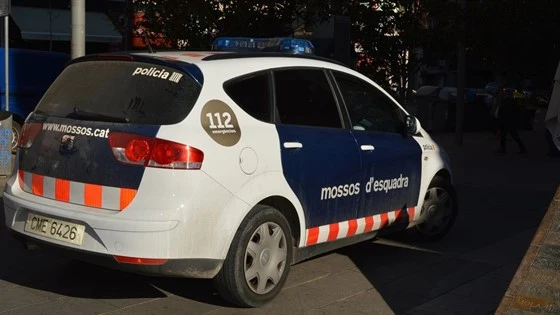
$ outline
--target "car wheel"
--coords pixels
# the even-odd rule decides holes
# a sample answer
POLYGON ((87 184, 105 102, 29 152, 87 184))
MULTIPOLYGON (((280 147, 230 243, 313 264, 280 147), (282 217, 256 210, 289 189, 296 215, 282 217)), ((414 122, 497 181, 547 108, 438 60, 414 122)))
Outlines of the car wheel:
POLYGON ((275 208, 267 206, 257 205, 242 222, 234 238, 221 270, 215 278, 215 282, 220 295, 225 299, 237 305, 245 307, 258 307, 273 299, 280 291, 286 280, 292 259, 292 236, 289 224, 285 217, 275 208))
POLYGON ((12 139, 11 148, 12 152, 16 151, 18 146, 22 128, 21 124, 14 120, 12 120, 12 139))
POLYGON ((429 241, 439 240, 449 232, 455 221, 457 214, 457 196, 454 188, 448 180, 440 177, 436 177, 431 182, 425 196, 423 205, 420 214, 421 222, 416 225, 416 231, 419 239, 429 241))

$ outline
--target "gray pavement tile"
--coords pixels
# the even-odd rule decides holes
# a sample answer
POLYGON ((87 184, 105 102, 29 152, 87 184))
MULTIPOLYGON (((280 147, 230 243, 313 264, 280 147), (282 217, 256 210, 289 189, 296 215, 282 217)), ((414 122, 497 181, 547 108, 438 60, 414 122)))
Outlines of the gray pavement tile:
POLYGON ((474 301, 470 298, 448 293, 449 294, 442 295, 426 303, 406 312, 407 315, 442 315, 446 314, 461 315, 485 315, 494 312, 498 304, 481 301, 474 301))
POLYGON ((560 289, 560 275, 557 271, 553 270, 548 270, 533 268, 529 268, 527 272, 527 276, 524 282, 529 282, 543 286, 550 286, 555 287, 560 289))
POLYGON ((18 286, 11 287, 7 287, 0 290, 0 313, 11 310, 30 305, 44 303, 57 298, 62 298, 60 297, 52 296, 48 297, 46 296, 42 296, 38 291, 33 292, 24 287, 18 286))
POLYGON ((315 292, 321 292, 329 288, 336 288, 336 292, 339 297, 337 299, 342 299, 347 298, 357 293, 371 289, 372 285, 370 282, 361 272, 357 271, 343 270, 343 271, 315 281, 307 283, 305 286, 309 287, 315 292))
POLYGON ((560 259, 560 246, 556 245, 552 245, 544 244, 540 247, 538 254, 547 257, 555 258, 556 259, 560 259))
POLYGON ((366 291, 355 295, 343 300, 335 302, 326 306, 308 311, 305 314, 371 314, 382 315, 399 313, 398 311, 391 307, 377 291, 373 288, 366 291))
POLYGON ((540 284, 533 283, 526 281, 521 285, 518 294, 529 297, 541 298, 546 300, 553 301, 560 301, 560 287, 551 286, 540 284))
POLYGON ((111 311, 115 309, 115 307, 101 301, 84 298, 61 298, 55 300, 23 307, 10 311, 4 314, 11 315, 15 315, 38 314, 47 315, 51 314, 56 315, 62 315, 66 314, 71 315, 77 314, 88 315, 99 314, 111 311))
POLYGON ((368 290, 372 287, 368 280, 359 272, 348 270, 343 270, 338 273, 304 284, 282 290, 277 298, 268 304, 259 309, 246 309, 222 308, 211 313, 214 314, 287 314, 300 313, 312 309, 319 309, 330 304, 352 297, 355 295, 368 290))
POLYGON ((339 290, 339 286, 335 287, 319 286, 319 289, 311 287, 306 284, 282 291, 276 299, 262 308, 262 311, 265 311, 270 314, 299 313, 307 310, 319 308, 343 298, 359 292, 353 291, 339 290))
POLYGON ((533 262, 531 266, 532 267, 542 269, 546 269, 554 271, 556 271, 560 270, 560 259, 549 257, 537 256, 533 262))
MULTIPOLYGON (((414 308, 425 303, 430 300, 430 299, 411 291, 404 287, 403 290, 393 290, 395 291, 380 290, 378 291, 384 302, 386 304, 390 307, 391 310, 397 314, 402 314, 409 310, 414 308)), ((373 305, 377 305, 377 302, 373 305)))
POLYGON ((528 311, 525 310, 513 309, 507 312, 508 315, 536 315, 540 313, 528 311))
POLYGON ((359 271, 363 273, 369 280, 376 287, 403 277, 409 276, 426 267, 443 261, 449 258, 447 256, 426 251, 384 244, 372 243, 364 243, 355 245, 351 247, 339 250, 340 252, 346 254, 354 263, 359 271))
POLYGON ((519 266, 519 262, 512 262, 499 268, 489 274, 492 277, 509 282, 512 280, 519 266))
POLYGON ((210 312, 218 309, 219 307, 207 304, 189 300, 174 296, 154 299, 119 309, 112 311, 108 314, 132 314, 136 315, 153 314, 201 314, 210 312))
POLYGON ((498 265, 502 265, 516 261, 521 261, 524 255, 526 250, 529 246, 534 234, 535 230, 532 228, 513 235, 488 246, 473 251, 461 256, 462 259, 498 265))
POLYGON ((519 294, 520 295, 516 295, 511 307, 508 313, 512 311, 519 311, 532 312, 540 314, 560 314, 560 300, 552 300, 540 297, 528 296, 523 295, 519 294))
POLYGON ((154 296, 155 297, 129 298, 110 298, 96 299, 96 301, 100 301, 101 303, 105 303, 112 306, 115 309, 120 309, 149 302, 157 299, 166 298, 161 296, 158 297, 154 296))
POLYGON ((449 292, 466 298, 469 298, 475 303, 482 301, 490 303, 494 303, 497 308, 508 287, 510 282, 509 280, 501 280, 494 275, 494 272, 484 275, 449 292))
POLYGON ((408 276, 378 287, 380 292, 394 292, 402 290, 428 298, 434 298, 452 290, 485 274, 496 269, 496 266, 454 258, 431 266, 418 271, 412 275, 408 276))
POLYGON ((355 268, 355 267, 350 257, 341 253, 341 249, 337 250, 337 251, 327 254, 312 258, 302 263, 303 264, 312 264, 315 269, 330 273, 334 273, 338 272, 343 269, 355 268))
POLYGON ((284 287, 284 289, 290 288, 296 286, 310 282, 329 276, 332 273, 330 273, 319 268, 312 262, 305 262, 292 266, 284 287))

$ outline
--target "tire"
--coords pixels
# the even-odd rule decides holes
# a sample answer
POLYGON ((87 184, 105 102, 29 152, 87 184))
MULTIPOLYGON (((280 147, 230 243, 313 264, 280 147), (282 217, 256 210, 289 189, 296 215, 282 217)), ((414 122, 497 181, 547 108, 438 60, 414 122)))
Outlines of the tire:
POLYGON ((425 196, 424 203, 420 213, 420 217, 422 221, 415 226, 416 237, 420 240, 425 241, 435 241, 441 239, 449 232, 455 221, 458 212, 456 191, 448 179, 440 177, 435 177, 430 184, 425 196))
POLYGON ((245 218, 238 229, 230 247, 222 268, 214 280, 219 293, 225 299, 234 304, 244 307, 258 307, 270 301, 278 295, 286 280, 291 265, 293 240, 289 224, 285 217, 275 208, 258 204, 245 218))
POLYGON ((15 152, 16 151, 18 147, 21 134, 22 128, 21 124, 15 120, 12 120, 12 141, 11 148, 12 152, 15 152))

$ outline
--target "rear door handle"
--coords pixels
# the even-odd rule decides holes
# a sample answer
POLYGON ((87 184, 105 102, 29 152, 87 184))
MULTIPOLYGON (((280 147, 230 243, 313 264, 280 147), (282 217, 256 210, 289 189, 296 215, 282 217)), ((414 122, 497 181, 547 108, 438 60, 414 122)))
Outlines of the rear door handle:
POLYGON ((303 147, 302 143, 298 142, 284 142, 283 144, 284 148, 289 149, 298 149, 303 147))
POLYGON ((361 145, 361 147, 360 147, 362 151, 371 151, 375 150, 375 147, 372 145, 361 145))

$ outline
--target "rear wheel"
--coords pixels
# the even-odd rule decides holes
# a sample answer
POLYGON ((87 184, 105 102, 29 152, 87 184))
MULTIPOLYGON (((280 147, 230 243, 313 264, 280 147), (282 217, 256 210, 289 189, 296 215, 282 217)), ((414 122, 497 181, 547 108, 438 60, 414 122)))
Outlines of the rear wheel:
POLYGON ((235 236, 221 270, 215 278, 215 282, 218 290, 225 299, 235 304, 246 307, 258 307, 273 299, 280 291, 285 282, 290 269, 290 264, 292 260, 292 248, 293 244, 291 232, 288 221, 277 209, 267 206, 257 205, 242 222, 235 236))
POLYGON ((457 214, 457 199, 455 189, 447 179, 440 177, 435 177, 432 181, 426 193, 423 205, 421 211, 421 223, 416 225, 416 230, 419 238, 423 240, 432 241, 440 239, 448 233, 455 221, 457 214))

